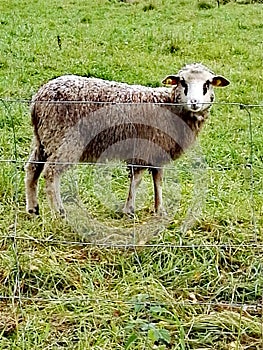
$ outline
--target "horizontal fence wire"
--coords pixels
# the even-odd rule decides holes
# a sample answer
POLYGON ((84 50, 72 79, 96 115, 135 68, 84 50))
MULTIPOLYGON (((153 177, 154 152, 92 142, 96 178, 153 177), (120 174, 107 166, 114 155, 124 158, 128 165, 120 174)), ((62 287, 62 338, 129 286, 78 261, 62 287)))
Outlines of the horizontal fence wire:
MULTIPOLYGON (((195 300, 197 301, 178 301, 172 300, 169 302, 165 302, 153 300, 147 301, 136 301, 136 305, 149 306, 166 306, 170 304, 181 306, 186 306, 192 307, 196 304, 207 307, 211 306, 216 307, 235 309, 241 310, 247 312, 261 314, 263 310, 262 303, 255 304, 237 303, 232 303, 216 302, 210 301, 206 302, 195 300)), ((133 306, 135 303, 135 301, 130 300, 122 300, 118 299, 110 300, 112 299, 94 298, 87 297, 61 298, 57 298, 51 297, 47 298, 35 297, 30 297, 22 296, 24 297, 14 296, 12 297, 0 296, 0 300, 10 300, 10 299, 26 301, 42 302, 63 303, 84 303, 93 302, 118 304, 129 305, 133 306)))
POLYGON ((57 240, 52 237, 48 238, 37 238, 30 236, 19 236, 15 234, 11 234, 9 235, 1 235, 0 238, 3 239, 12 239, 30 241, 40 244, 48 243, 56 245, 67 245, 87 247, 91 246, 92 247, 117 248, 129 249, 138 248, 155 248, 162 247, 160 248, 183 249, 209 249, 213 248, 226 249, 230 249, 232 248, 238 250, 238 249, 242 250, 243 249, 252 248, 256 250, 263 250, 263 244, 254 243, 230 244, 211 244, 207 243, 199 244, 170 244, 164 243, 152 244, 148 243, 138 244, 123 244, 113 243, 89 242, 77 241, 57 240))
MULTIPOLYGON (((47 100, 49 101, 43 100, 34 101, 27 99, 7 99, 9 98, 4 99, 0 98, 0 102, 4 104, 29 104, 33 103, 38 104, 43 104, 47 103, 56 104, 93 104, 118 105, 122 106, 123 105, 147 105, 151 104, 151 105, 174 106, 184 106, 186 103, 176 103, 156 102, 152 102, 148 103, 144 102, 118 102, 100 101, 84 100, 86 101, 80 100, 62 100, 64 101, 56 100, 47 100)), ((203 102, 203 104, 213 105, 228 106, 237 106, 242 109, 249 108, 263 108, 263 103, 247 103, 235 101, 231 102, 213 101, 215 102, 203 102)))
MULTIPOLYGON (((18 160, 14 159, 0 159, 0 163, 6 163, 24 165, 28 163, 35 164, 41 164, 60 165, 67 166, 90 167, 94 166, 99 167, 104 167, 113 168, 117 165, 113 162, 111 163, 101 162, 73 162, 51 161, 46 161, 44 162, 40 161, 22 160, 18 160)), ((248 163, 242 163, 225 166, 219 164, 213 167, 209 166, 205 166, 206 171, 217 171, 219 172, 224 171, 241 168, 244 169, 251 169, 252 165, 249 161, 248 163)), ((135 167, 139 167, 132 163, 121 164, 121 162, 118 167, 125 169, 135 167)), ((139 165, 140 168, 151 169, 162 169, 162 167, 150 165, 139 165)), ((165 170, 174 170, 174 166, 170 165, 165 165, 165 170)), ((257 168, 261 169, 263 168, 263 164, 261 165, 257 165, 257 168)))

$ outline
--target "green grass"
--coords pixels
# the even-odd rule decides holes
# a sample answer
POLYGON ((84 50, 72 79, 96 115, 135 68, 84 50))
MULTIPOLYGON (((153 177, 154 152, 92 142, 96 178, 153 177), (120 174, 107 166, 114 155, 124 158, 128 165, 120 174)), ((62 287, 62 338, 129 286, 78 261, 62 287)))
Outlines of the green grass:
POLYGON ((0 2, 0 239, 0 349, 254 349, 262 349, 263 330, 262 293, 263 282, 262 233, 263 196, 262 185, 262 107, 241 109, 239 105, 215 105, 196 147, 173 166, 167 166, 164 190, 168 219, 158 219, 152 215, 152 186, 150 176, 146 174, 138 198, 138 211, 134 220, 121 217, 118 212, 127 192, 126 169, 118 163, 104 167, 78 166, 64 176, 62 187, 70 218, 69 223, 53 216, 46 201, 42 178, 40 184, 41 217, 31 220, 25 212, 24 179, 23 167, 30 151, 32 132, 27 102, 43 83, 56 76, 70 73, 159 87, 162 78, 189 62, 202 62, 232 81, 228 88, 216 91, 217 101, 250 104, 262 104, 262 16, 263 12, 261 3, 242 4, 233 0, 218 8, 216 1, 167 0, 139 1, 57 1, 9 0, 0 2), (138 247, 124 246, 134 242, 139 243, 138 247), (109 247, 115 244, 125 244, 120 247, 109 247), (75 202, 80 198, 81 208, 75 202))

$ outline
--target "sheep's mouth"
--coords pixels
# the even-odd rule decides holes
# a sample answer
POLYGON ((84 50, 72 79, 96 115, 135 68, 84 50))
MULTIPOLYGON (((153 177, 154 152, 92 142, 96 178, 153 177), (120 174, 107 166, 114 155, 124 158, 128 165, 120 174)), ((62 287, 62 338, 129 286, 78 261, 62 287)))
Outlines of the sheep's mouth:
POLYGON ((196 104, 192 104, 189 106, 189 110, 192 112, 200 112, 202 110, 202 106, 196 104))
POLYGON ((203 106, 201 102, 195 99, 189 99, 191 100, 187 101, 187 109, 188 107, 189 111, 194 112, 200 112, 203 108, 203 106))

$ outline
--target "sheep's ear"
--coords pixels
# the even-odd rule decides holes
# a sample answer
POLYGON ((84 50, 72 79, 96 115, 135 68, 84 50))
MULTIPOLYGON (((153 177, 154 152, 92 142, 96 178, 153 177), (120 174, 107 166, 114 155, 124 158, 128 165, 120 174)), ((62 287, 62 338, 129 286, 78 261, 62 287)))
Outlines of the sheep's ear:
POLYGON ((166 85, 178 85, 179 81, 180 81, 180 77, 178 77, 180 76, 171 75, 167 76, 164 80, 163 78, 162 82, 165 86, 166 85))
POLYGON ((230 84, 230 81, 229 81, 225 78, 222 76, 214 76, 212 80, 212 85, 215 87, 224 87, 230 84))

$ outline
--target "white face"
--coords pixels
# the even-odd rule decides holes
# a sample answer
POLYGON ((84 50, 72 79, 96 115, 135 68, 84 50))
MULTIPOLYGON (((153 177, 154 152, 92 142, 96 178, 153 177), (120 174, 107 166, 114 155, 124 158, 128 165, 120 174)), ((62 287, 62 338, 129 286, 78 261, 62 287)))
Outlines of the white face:
POLYGON ((196 80, 188 82, 181 79, 180 84, 183 89, 181 93, 181 97, 182 101, 186 104, 186 108, 190 111, 195 112, 199 112, 208 109, 211 105, 214 100, 214 94, 211 80, 202 81, 204 80, 196 80))
POLYGON ((173 85, 175 90, 174 93, 175 103, 182 104, 183 108, 190 112, 197 113, 202 113, 202 111, 209 109, 215 97, 213 87, 223 87, 228 85, 229 81, 225 78, 221 76, 215 76, 209 71, 205 69, 193 69, 187 70, 182 70, 183 73, 179 72, 179 75, 170 75, 166 77, 163 81, 164 84, 169 85, 173 85))

